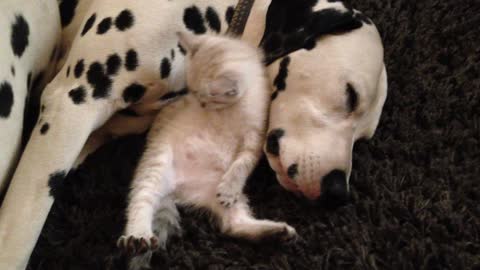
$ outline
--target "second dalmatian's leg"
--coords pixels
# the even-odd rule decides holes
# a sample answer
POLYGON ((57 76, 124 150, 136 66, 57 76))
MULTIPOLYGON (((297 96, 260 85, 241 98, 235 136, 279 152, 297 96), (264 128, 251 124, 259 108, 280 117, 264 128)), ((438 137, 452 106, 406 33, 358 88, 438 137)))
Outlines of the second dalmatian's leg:
POLYGON ((73 104, 67 94, 62 91, 57 87, 49 85, 43 96, 42 102, 45 107, 27 145, 14 176, 0 211, 0 269, 4 270, 17 269, 25 269, 34 246, 54 200, 55 190, 61 188, 63 180, 79 153, 92 130, 104 123, 116 109, 110 99, 98 100, 80 105, 73 104))
POLYGON ((140 116, 134 116, 124 115, 120 113, 117 113, 101 127, 93 132, 89 137, 81 151, 72 168, 76 168, 83 163, 88 156, 93 153, 104 144, 108 142, 111 139, 132 134, 142 134, 148 130, 156 114, 151 114, 140 116))

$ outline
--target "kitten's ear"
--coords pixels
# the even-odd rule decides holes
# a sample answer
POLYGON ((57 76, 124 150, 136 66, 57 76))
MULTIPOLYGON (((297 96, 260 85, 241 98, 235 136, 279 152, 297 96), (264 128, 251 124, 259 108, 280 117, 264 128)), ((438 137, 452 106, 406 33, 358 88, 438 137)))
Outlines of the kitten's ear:
POLYGON ((199 36, 196 36, 196 35, 186 31, 182 31, 180 32, 176 32, 177 37, 179 38, 179 42, 182 47, 187 50, 187 52, 191 54, 192 55, 197 51, 200 45, 200 40, 199 36))

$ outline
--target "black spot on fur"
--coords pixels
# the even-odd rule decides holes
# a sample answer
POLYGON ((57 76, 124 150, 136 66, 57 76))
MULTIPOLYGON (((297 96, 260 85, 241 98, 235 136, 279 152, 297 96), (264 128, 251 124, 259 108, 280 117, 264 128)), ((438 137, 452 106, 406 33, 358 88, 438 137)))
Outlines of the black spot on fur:
POLYGON ((218 33, 221 31, 221 23, 219 17, 217 13, 213 7, 208 7, 206 11, 206 19, 208 24, 211 29, 218 33))
POLYGON ((94 13, 93 13, 88 20, 87 20, 81 33, 81 36, 83 36, 91 29, 95 22, 96 18, 96 14, 94 13))
POLYGON ((193 6, 186 8, 184 12, 183 20, 186 27, 190 30, 197 34, 202 34, 206 32, 206 28, 204 24, 204 20, 200 11, 194 4, 193 6))
POLYGON ((132 27, 134 22, 134 17, 130 10, 126 10, 128 9, 124 10, 119 14, 115 20, 115 25, 120 31, 124 31, 132 27))
POLYGON ((15 76, 15 68, 13 64, 11 67, 11 72, 12 76, 15 76))
POLYGON ((101 35, 107 32, 111 27, 112 23, 112 18, 110 17, 106 17, 108 18, 105 18, 98 24, 97 29, 97 34, 101 35))
POLYGON ((120 114, 126 116, 135 117, 139 117, 140 115, 135 111, 129 108, 124 109, 117 112, 120 114))
POLYGON ((167 93, 160 97, 161 102, 162 101, 165 101, 171 99, 186 95, 188 94, 188 89, 186 88, 184 88, 178 91, 172 91, 167 93))
POLYGON ((272 101, 276 99, 278 95, 279 91, 274 91, 271 96, 271 99, 272 101))
POLYGON ((15 22, 12 24, 11 29, 11 45, 14 55, 21 57, 23 54, 29 43, 29 26, 27 22, 23 16, 18 14, 15 18, 15 22))
POLYGON ((78 0, 62 0, 59 6, 61 18, 61 23, 63 28, 69 25, 72 21, 75 14, 75 10, 78 4, 78 0))
POLYGON ((298 164, 295 163, 295 164, 290 165, 287 170, 287 174, 289 178, 294 179, 298 173, 298 164))
POLYGON ((47 133, 49 129, 49 125, 48 123, 44 123, 41 128, 40 131, 41 134, 43 135, 47 133))
POLYGON ((171 49, 171 59, 174 60, 175 58, 175 53, 174 49, 171 49))
POLYGON ((225 18, 228 24, 229 26, 233 18, 234 12, 234 6, 229 6, 226 10, 225 14, 225 18))
POLYGON ((67 69, 66 74, 67 79, 68 78, 70 73, 70 66, 68 66, 67 69))
POLYGON ((79 86, 79 87, 73 89, 69 91, 69 96, 72 100, 74 104, 81 104, 85 102, 86 95, 86 91, 84 87, 83 86, 79 86))
POLYGON ((45 105, 41 105, 41 112, 43 113, 45 110, 45 105))
POLYGON ((176 92, 178 94, 176 95, 182 96, 187 95, 189 91, 188 90, 186 87, 176 92))
POLYGON ((279 66, 279 71, 275 78, 273 83, 277 90, 278 91, 282 91, 286 89, 286 79, 288 75, 288 66, 290 62, 290 57, 287 56, 282 59, 279 66))
POLYGON ((10 115, 12 107, 13 107, 14 99, 13 91, 10 83, 6 81, 5 81, 0 84, 0 118, 6 118, 10 115))
POLYGON ((171 66, 170 62, 167 58, 163 58, 161 63, 160 68, 161 78, 164 79, 168 77, 171 71, 171 66))
POLYGON ((31 90, 33 91, 37 91, 40 85, 43 80, 44 76, 44 71, 42 71, 38 73, 33 81, 31 90))
POLYGON ((104 69, 102 65, 98 62, 93 62, 90 66, 87 72, 87 80, 90 85, 94 88, 92 95, 95 99, 108 97, 111 90, 112 80, 104 73, 104 69))
POLYGON ((54 197, 55 198, 59 198, 63 190, 64 184, 64 180, 66 176, 66 172, 62 170, 63 171, 58 171, 51 174, 50 174, 49 178, 48 185, 50 188, 50 193, 49 191, 50 196, 54 197))
POLYGON ((135 50, 131 49, 126 53, 125 62, 125 66, 128 71, 133 71, 137 68, 138 64, 138 58, 137 53, 135 50))
POLYGON ((282 136, 284 136, 285 132, 283 129, 279 128, 271 130, 268 134, 266 145, 266 151, 271 154, 279 157, 280 149, 279 141, 282 136))
POLYGON ((126 88, 125 89, 123 92, 123 98, 125 102, 130 103, 134 103, 140 100, 143 96, 146 90, 146 88, 142 85, 136 83, 132 83, 131 85, 126 88))
POLYGON ((30 90, 31 88, 31 82, 32 76, 32 72, 30 71, 27 76, 27 90, 30 90))
POLYGON ((82 77, 80 76, 83 74, 84 68, 84 61, 83 59, 79 59, 77 63, 74 68, 74 74, 76 78, 82 77))
POLYGON ((347 108, 350 113, 354 111, 357 108, 358 104, 358 95, 356 91, 353 86, 349 83, 347 83, 347 89, 346 87, 347 97, 347 108))
POLYGON ((182 53, 180 54, 186 55, 186 49, 179 43, 178 42, 178 47, 180 52, 182 53))
POLYGON ((116 75, 118 72, 120 68, 122 60, 121 60, 120 56, 117 55, 119 54, 113 54, 109 56, 106 63, 107 69, 107 74, 110 75, 116 75))

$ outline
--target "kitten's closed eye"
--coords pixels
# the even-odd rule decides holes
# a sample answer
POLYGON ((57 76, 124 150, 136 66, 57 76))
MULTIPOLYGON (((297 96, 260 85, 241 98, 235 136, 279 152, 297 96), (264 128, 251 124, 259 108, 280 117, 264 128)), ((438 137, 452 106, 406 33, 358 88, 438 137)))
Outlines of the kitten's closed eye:
POLYGON ((235 89, 232 89, 228 91, 224 94, 227 96, 232 97, 237 95, 238 93, 239 92, 235 89))

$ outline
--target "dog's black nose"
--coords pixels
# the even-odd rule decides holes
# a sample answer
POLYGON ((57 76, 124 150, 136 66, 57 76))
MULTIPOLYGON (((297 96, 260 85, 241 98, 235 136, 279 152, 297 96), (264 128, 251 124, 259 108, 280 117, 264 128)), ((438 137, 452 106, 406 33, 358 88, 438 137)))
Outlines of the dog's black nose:
POLYGON ((321 193, 320 200, 328 206, 337 207, 343 205, 347 202, 348 198, 347 181, 345 172, 340 170, 333 170, 323 177, 321 187, 321 193))

